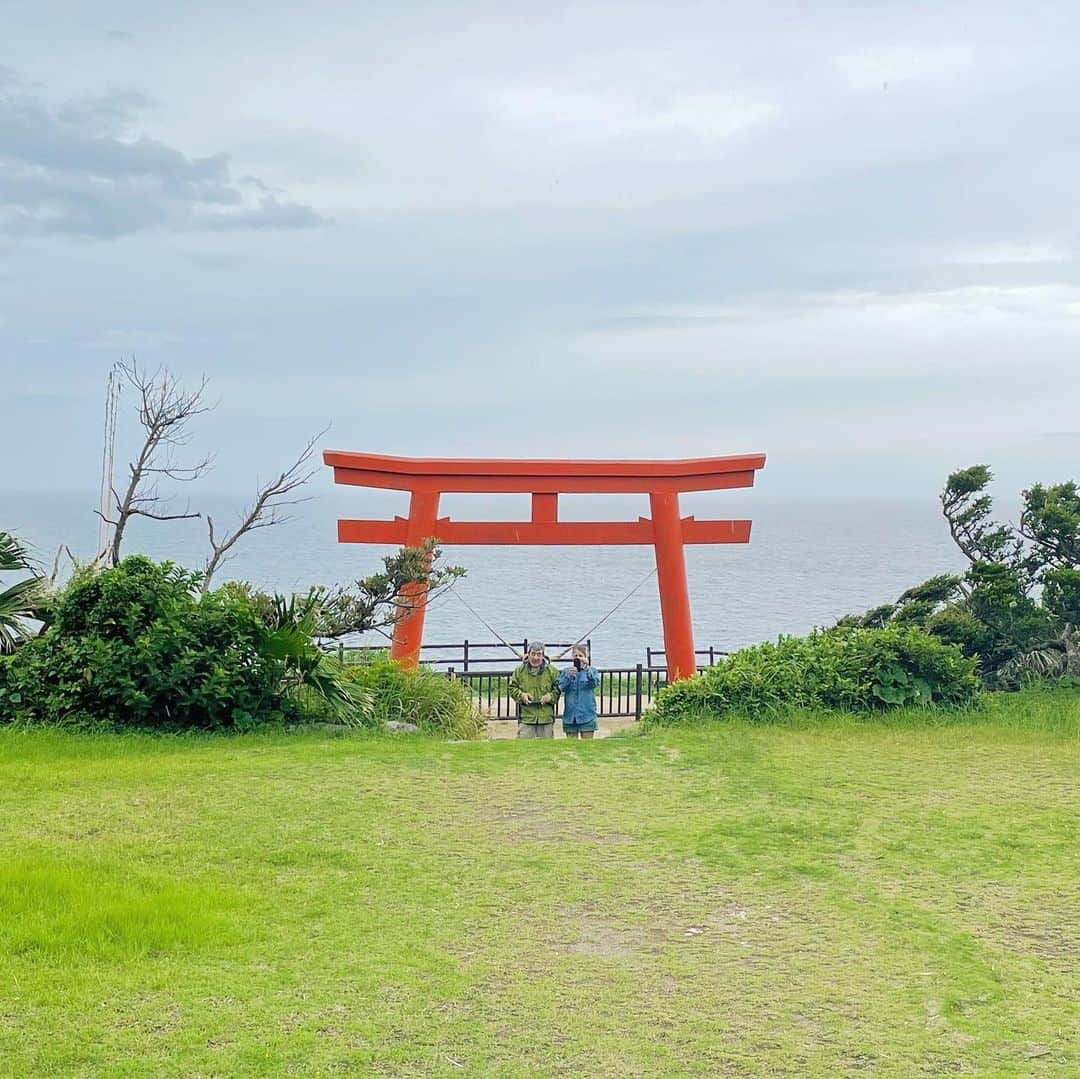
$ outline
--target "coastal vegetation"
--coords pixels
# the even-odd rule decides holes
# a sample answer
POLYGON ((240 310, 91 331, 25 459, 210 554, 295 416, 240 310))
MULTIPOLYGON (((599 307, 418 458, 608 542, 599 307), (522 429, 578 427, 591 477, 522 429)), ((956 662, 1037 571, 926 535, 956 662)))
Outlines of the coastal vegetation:
POLYGON ((974 706, 979 689, 975 660, 964 657, 959 649, 913 626, 893 625, 878 629, 841 627, 800 638, 788 637, 741 650, 696 677, 662 687, 654 707, 645 717, 649 727, 696 721, 709 716, 740 715, 753 720, 769 719, 795 709, 830 710, 867 714, 909 706, 956 708, 974 706))
POLYGON ((13 653, 0 658, 0 721, 88 728, 246 731, 260 726, 328 721, 351 726, 376 726, 387 712, 408 712, 425 729, 456 733, 467 728, 460 687, 434 686, 439 677, 429 672, 414 677, 378 678, 365 672, 347 672, 321 642, 391 624, 408 608, 407 589, 420 583, 438 589, 461 574, 458 568, 441 566, 439 550, 428 544, 385 557, 382 570, 347 587, 315 587, 298 596, 267 595, 236 581, 204 591, 202 574, 133 554, 111 567, 81 566, 66 585, 46 597, 38 588, 40 632, 30 635, 27 610, 12 625, 13 653))

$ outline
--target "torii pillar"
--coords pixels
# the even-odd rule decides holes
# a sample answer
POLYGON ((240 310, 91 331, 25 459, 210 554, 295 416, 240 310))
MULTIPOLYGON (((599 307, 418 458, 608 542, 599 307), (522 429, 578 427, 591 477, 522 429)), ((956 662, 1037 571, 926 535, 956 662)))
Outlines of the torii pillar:
MULTIPOLYGON (((750 536, 750 520, 700 521, 679 515, 680 492, 750 487, 765 462, 765 454, 682 460, 608 461, 584 460, 426 459, 326 450, 323 461, 334 469, 335 483, 411 492, 409 516, 386 520, 341 519, 338 523, 338 541, 415 546, 430 538, 443 545, 605 545, 652 544, 655 551, 669 681, 689 677, 697 671, 684 552, 686 543, 748 543, 750 536), (444 492, 530 493, 531 519, 517 522, 460 522, 438 517, 439 497, 444 492), (565 522, 558 520, 558 496, 562 493, 644 493, 649 496, 651 517, 631 522, 565 522)), ((425 613, 424 586, 415 586, 405 598, 409 610, 395 624, 391 656, 410 668, 418 665, 425 613)))

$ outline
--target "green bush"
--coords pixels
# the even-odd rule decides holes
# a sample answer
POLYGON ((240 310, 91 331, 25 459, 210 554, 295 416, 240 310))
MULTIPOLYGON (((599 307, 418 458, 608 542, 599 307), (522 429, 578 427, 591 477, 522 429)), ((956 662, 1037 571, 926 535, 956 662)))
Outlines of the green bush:
POLYGON ((412 723, 423 731, 458 738, 475 737, 483 730, 483 721, 470 694, 460 682, 450 679, 444 674, 423 666, 413 671, 405 670, 396 662, 381 655, 357 664, 344 667, 343 678, 368 695, 368 720, 378 728, 391 721, 412 723))
POLYGON ((701 675, 663 687, 646 719, 646 726, 659 726, 689 721, 699 717, 736 713, 754 720, 766 719, 796 708, 872 712, 912 705, 958 707, 973 703, 979 689, 975 660, 964 657, 959 649, 911 626, 892 624, 880 629, 839 627, 802 638, 789 637, 743 649, 701 675))
POLYGON ((0 684, 0 719, 73 725, 110 725, 171 730, 189 728, 242 730, 296 716, 296 705, 285 692, 287 664, 268 647, 272 636, 254 603, 241 592, 225 589, 198 596, 196 575, 176 566, 133 555, 107 571, 78 573, 56 602, 54 623, 39 637, 27 642, 6 664, 0 684))

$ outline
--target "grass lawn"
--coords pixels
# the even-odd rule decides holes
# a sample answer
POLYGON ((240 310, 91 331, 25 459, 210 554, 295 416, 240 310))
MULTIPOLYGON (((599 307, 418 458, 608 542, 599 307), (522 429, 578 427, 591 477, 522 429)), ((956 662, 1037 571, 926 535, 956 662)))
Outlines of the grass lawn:
POLYGON ((1080 1076, 1080 695, 1020 696, 996 703, 990 716, 929 729, 910 719, 762 727, 731 725, 576 743, 470 743, 286 734, 225 739, 127 738, 0 730, 0 1076, 587 1076, 1080 1076))

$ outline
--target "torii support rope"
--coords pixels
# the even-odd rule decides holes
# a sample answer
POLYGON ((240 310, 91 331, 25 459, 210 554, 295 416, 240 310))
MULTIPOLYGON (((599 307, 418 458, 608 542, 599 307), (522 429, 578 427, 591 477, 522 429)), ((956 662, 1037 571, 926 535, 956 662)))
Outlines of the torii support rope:
MULTIPOLYGON (((643 461, 423 459, 326 450, 323 461, 333 468, 336 483, 410 491, 409 517, 390 520, 339 520, 338 541, 416 546, 432 537, 441 544, 582 545, 652 544, 655 550, 669 679, 673 681, 694 674, 695 658, 684 553, 686 543, 748 543, 751 525, 749 520, 700 521, 679 515, 680 492, 750 487, 766 460, 763 454, 684 460, 651 460, 643 461), (516 522, 457 522, 438 516, 440 494, 451 492, 529 493, 532 498, 531 520, 516 522), (647 493, 652 516, 632 522, 566 522, 558 520, 558 496, 562 493, 647 493)), ((411 611, 396 623, 391 655, 410 667, 418 664, 424 617, 424 587, 416 585, 405 599, 411 611)))
MULTIPOLYGON (((585 642, 601 626, 605 623, 657 573, 655 566, 610 609, 595 623, 584 632, 572 638, 573 643, 552 658, 559 660, 565 657, 577 646, 577 642, 585 642)), ((517 658, 523 660, 527 657, 520 652, 487 621, 456 589, 451 589, 451 593, 505 647, 517 658)))

